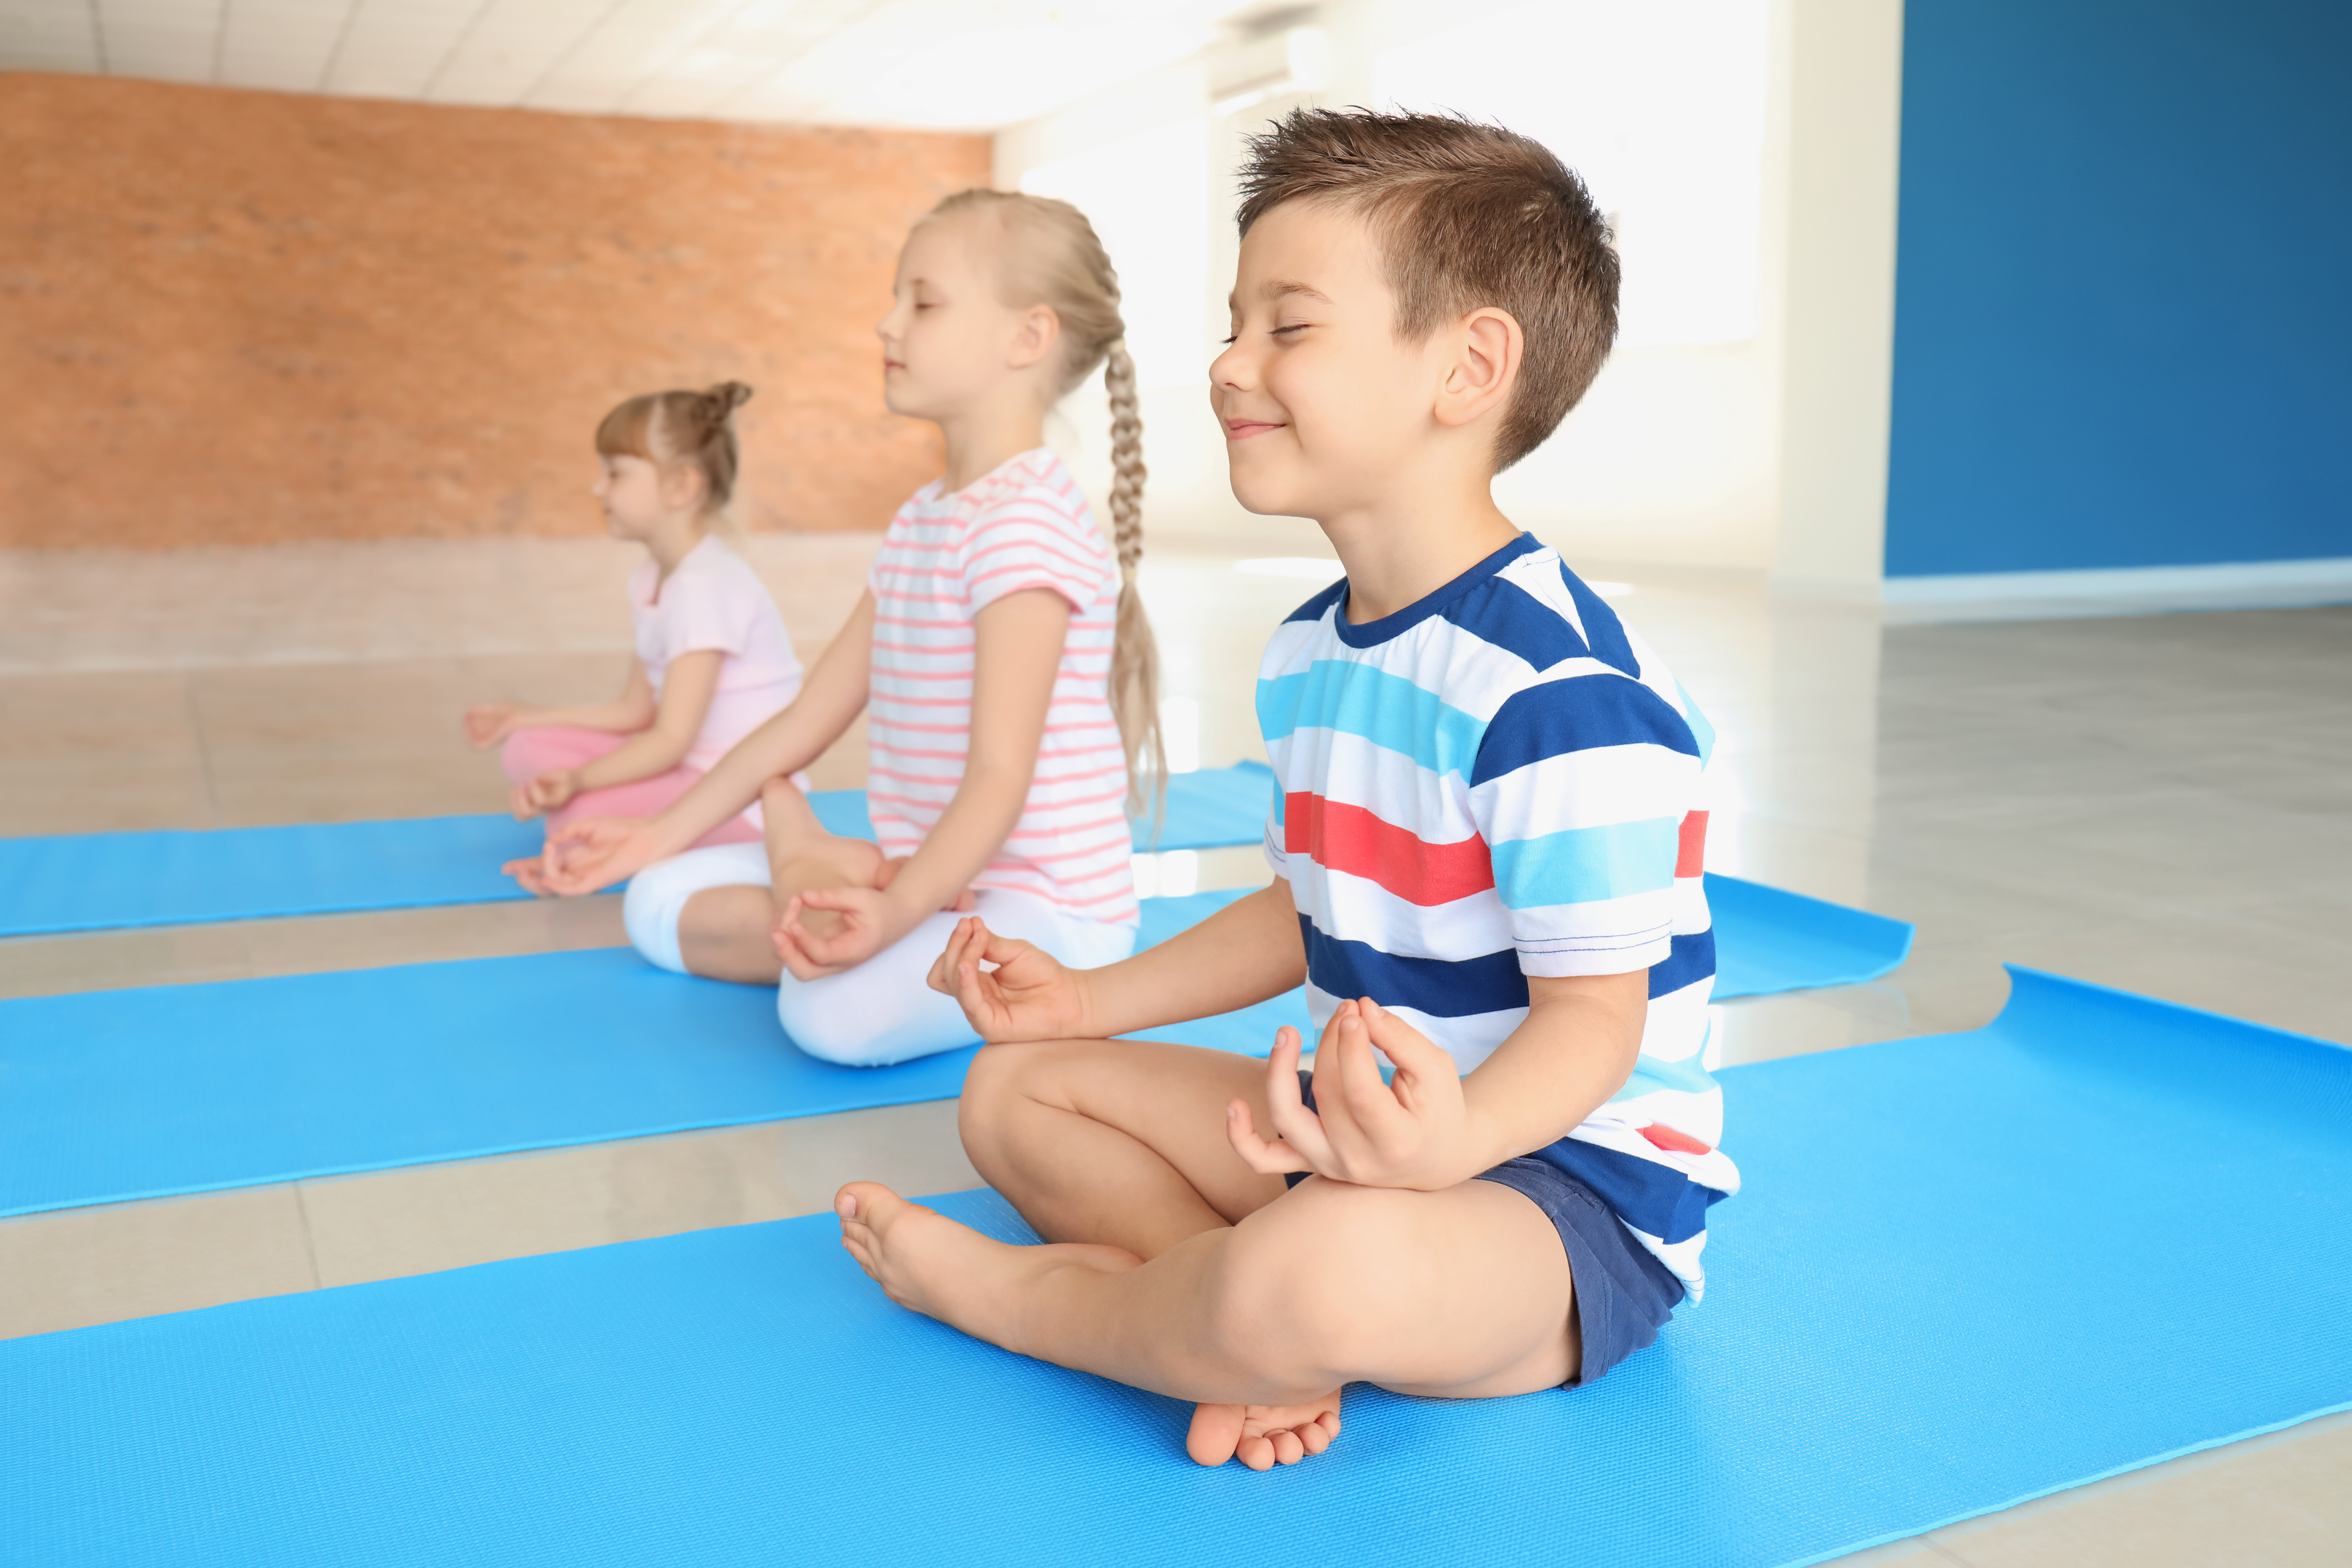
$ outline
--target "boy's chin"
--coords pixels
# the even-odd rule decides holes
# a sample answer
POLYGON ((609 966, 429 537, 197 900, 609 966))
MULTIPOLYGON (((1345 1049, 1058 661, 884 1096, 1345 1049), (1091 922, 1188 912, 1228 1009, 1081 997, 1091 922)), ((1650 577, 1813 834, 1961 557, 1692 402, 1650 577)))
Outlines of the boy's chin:
POLYGON ((1261 516, 1309 516, 1301 504, 1303 497, 1296 493, 1296 486, 1270 482, 1263 476, 1245 477, 1237 473, 1232 476, 1232 491, 1237 502, 1250 514, 1261 516))

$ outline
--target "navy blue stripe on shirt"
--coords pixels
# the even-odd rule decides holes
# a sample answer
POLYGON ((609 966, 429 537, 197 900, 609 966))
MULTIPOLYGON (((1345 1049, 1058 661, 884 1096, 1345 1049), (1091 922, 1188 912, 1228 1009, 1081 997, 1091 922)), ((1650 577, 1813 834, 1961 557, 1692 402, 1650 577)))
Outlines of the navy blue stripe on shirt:
POLYGON ((1467 1017, 1528 1007, 1530 995, 1514 947, 1460 961, 1386 955, 1366 943, 1330 937, 1317 928, 1307 915, 1299 916, 1310 982, 1328 995, 1343 1000, 1369 996, 1382 1006, 1410 1009, 1434 1017, 1467 1017))
POLYGON ((1707 1208, 1726 1194, 1696 1183, 1671 1166, 1569 1136, 1533 1152, 1532 1157, 1549 1163, 1583 1182, 1625 1222, 1670 1246, 1705 1232, 1707 1208))
POLYGON ((1647 995, 1652 1001, 1669 995, 1717 973, 1715 934, 1711 928, 1696 934, 1672 936, 1670 956, 1650 968, 1647 995))
POLYGON ((1511 580, 1497 579, 1442 612, 1444 619, 1494 646, 1520 657, 1537 671, 1546 670, 1565 660, 1585 655, 1590 651, 1572 625, 1558 612, 1511 580))
POLYGON ((1562 562, 1561 578, 1570 596, 1594 658, 1638 679, 1641 671, 1620 616, 1562 562))
POLYGON ((1343 577, 1318 593, 1285 618, 1285 623, 1319 621, 1328 611, 1345 595, 1349 586, 1347 579, 1343 577))
POLYGON ((1506 700, 1485 729, 1469 782, 1474 788, 1535 762, 1580 750, 1625 745, 1654 744, 1696 758, 1699 747, 1687 721, 1650 686, 1616 675, 1597 674, 1570 677, 1526 687, 1506 700))
POLYGON ((1350 624, 1344 612, 1334 618, 1333 631, 1344 645, 1359 649, 1372 648, 1399 635, 1433 615, 1440 614, 1486 584, 1493 576, 1520 556, 1543 548, 1524 532, 1451 581, 1407 607, 1380 619, 1360 624, 1350 624))

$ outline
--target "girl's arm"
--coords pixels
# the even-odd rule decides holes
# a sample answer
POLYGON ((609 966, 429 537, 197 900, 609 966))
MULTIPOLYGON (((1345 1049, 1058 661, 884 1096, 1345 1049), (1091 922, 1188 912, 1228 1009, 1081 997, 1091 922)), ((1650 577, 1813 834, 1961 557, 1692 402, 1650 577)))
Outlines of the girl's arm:
POLYGON ((650 862, 678 853, 755 801, 769 780, 803 768, 845 732, 867 703, 875 604, 868 591, 810 673, 796 700, 743 739, 671 807, 655 818, 593 820, 573 824, 551 840, 543 862, 514 862, 530 868, 525 881, 548 892, 570 895, 591 893, 625 880, 650 862))
POLYGON ((802 894, 800 905, 836 912, 844 917, 836 929, 821 938, 793 924, 790 905, 783 925, 806 963, 786 965, 803 979, 855 965, 892 944, 929 915, 953 903, 1001 847, 1023 814, 1068 631, 1070 602, 1053 590, 1039 588, 1013 592, 983 607, 975 617, 975 651, 967 756, 961 781, 940 820, 886 889, 840 888, 802 894))
POLYGON ((478 750, 501 743, 520 728, 567 726, 613 733, 627 734, 641 731, 656 722, 656 705, 642 664, 633 657, 629 680, 622 696, 609 703, 574 706, 536 707, 507 704, 480 705, 467 711, 464 723, 468 740, 478 750))
MULTIPOLYGON (((675 658, 668 667, 663 693, 651 720, 615 750, 577 768, 545 770, 516 787, 516 805, 540 812, 557 811, 580 793, 653 777, 677 766, 690 750, 706 719, 727 654, 716 649, 693 651, 675 658)), ((642 693, 647 705, 653 704, 650 685, 640 664, 625 703, 642 693)))

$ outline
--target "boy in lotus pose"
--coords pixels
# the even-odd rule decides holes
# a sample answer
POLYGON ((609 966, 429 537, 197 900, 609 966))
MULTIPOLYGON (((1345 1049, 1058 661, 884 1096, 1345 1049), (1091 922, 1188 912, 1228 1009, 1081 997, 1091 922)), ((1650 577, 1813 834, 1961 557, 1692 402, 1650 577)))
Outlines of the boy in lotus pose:
POLYGON ((964 920, 931 973, 985 1041, 961 1098, 961 1134, 971 1160, 1049 1244, 1007 1247, 866 1182, 838 1195, 845 1244, 893 1299, 1004 1348, 1198 1403, 1186 1447, 1201 1463, 1292 1464, 1338 1436, 1342 1386, 1359 1379, 1412 1395, 1475 1398, 1588 1384, 1652 1341, 1676 1304, 1699 1293, 1706 1209, 1738 1185, 1719 1142, 1720 1092, 1699 1062, 1715 961, 1701 875, 1700 775, 1711 733, 1672 675, 1589 588, 1495 507, 1491 476, 1544 441, 1591 382, 1614 337, 1618 265, 1582 183, 1539 145, 1497 129, 1437 117, 1299 111, 1252 145, 1230 346, 1210 371, 1237 497, 1253 512, 1314 517, 1348 573, 1277 628, 1262 662, 1256 704, 1278 785, 1265 842, 1276 880, 1164 946, 1090 972, 964 920), (1224 1052, 1107 1038, 1255 1004, 1305 982, 1319 1044, 1307 1075, 1296 1030, 1281 1030, 1267 1063, 1224 1052))

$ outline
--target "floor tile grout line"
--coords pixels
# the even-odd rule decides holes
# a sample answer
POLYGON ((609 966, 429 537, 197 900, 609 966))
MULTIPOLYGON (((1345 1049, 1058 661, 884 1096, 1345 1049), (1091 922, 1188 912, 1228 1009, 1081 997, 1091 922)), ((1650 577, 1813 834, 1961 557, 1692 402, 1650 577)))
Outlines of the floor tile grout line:
POLYGON ((193 675, 183 674, 183 688, 190 724, 196 746, 205 785, 208 827, 218 828, 221 824, 215 770, 195 680, 193 675))
POLYGON ((1975 1568, 1973 1564, 1966 1558, 1955 1552, 1930 1533, 1919 1538, 1930 1552, 1946 1559, 1958 1568, 1975 1568))
POLYGON ((311 1217, 308 1214, 306 1183, 298 1181, 292 1184, 301 1227, 306 1256, 311 1275, 313 1290, 324 1290, 322 1276, 318 1262, 311 1217))

